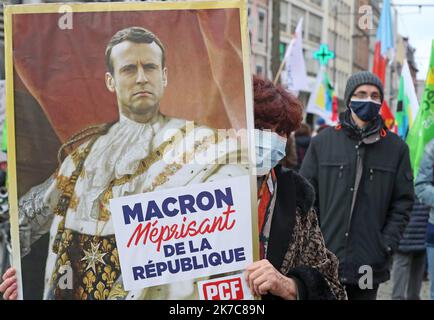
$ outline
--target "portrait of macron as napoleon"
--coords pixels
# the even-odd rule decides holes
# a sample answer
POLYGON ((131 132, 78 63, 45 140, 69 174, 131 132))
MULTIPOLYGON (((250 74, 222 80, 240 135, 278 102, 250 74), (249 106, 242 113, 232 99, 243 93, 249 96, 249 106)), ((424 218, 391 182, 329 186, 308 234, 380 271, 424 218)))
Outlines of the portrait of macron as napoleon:
POLYGON ((40 265, 40 272, 22 280, 26 297, 26 283, 40 283, 27 297, 50 299, 174 299, 198 298, 193 281, 147 288, 133 292, 124 290, 109 202, 112 198, 195 184, 248 174, 248 165, 244 163, 225 163, 220 160, 241 153, 239 144, 230 137, 217 135, 217 129, 247 129, 245 96, 239 10, 235 9, 191 10, 82 12, 73 13, 72 29, 57 28, 59 15, 43 13, 13 15, 14 103, 18 206, 23 275, 27 267, 40 265), (66 264, 73 272, 73 288, 62 288, 58 285, 66 264), (195 155, 215 154, 205 162, 195 163, 195 155), (189 148, 188 141, 194 141, 189 148))

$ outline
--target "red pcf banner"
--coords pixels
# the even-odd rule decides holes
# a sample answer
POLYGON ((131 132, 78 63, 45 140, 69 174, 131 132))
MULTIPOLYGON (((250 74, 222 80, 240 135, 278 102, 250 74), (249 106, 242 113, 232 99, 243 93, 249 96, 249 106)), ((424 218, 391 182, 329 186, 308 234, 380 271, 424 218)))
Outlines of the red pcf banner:
POLYGON ((198 282, 199 295, 202 300, 249 300, 253 298, 250 292, 244 279, 243 274, 235 275, 198 282))

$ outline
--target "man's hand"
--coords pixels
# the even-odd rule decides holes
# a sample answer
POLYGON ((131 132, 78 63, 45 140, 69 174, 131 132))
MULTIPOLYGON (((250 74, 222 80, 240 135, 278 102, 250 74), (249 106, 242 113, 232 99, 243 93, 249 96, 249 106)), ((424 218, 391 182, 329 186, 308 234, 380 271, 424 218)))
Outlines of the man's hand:
POLYGON ((3 281, 0 285, 0 293, 3 293, 3 296, 4 300, 16 300, 18 296, 17 291, 17 283, 16 272, 14 268, 9 268, 2 277, 3 281))
POLYGON ((278 270, 277 271, 268 260, 264 259, 253 263, 246 268, 245 277, 247 283, 253 295, 264 295, 269 293, 287 300, 295 300, 297 297, 297 287, 294 280, 281 274, 278 270))

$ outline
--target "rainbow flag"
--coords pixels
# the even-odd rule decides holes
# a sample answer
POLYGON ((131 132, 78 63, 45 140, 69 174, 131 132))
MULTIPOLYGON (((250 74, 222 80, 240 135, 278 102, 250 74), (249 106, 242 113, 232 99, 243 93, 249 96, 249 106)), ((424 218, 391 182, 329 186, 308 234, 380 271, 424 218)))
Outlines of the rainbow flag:
POLYGON ((408 64, 406 60, 404 60, 400 80, 396 113, 396 122, 398 134, 401 138, 406 139, 408 132, 412 127, 414 123, 417 113, 419 109, 419 105, 413 81, 408 64))
POLYGON ((333 125, 337 122, 338 118, 338 101, 331 83, 324 67, 322 66, 317 76, 316 82, 313 90, 311 93, 308 103, 306 112, 309 113, 315 114, 323 118, 328 125, 333 125))

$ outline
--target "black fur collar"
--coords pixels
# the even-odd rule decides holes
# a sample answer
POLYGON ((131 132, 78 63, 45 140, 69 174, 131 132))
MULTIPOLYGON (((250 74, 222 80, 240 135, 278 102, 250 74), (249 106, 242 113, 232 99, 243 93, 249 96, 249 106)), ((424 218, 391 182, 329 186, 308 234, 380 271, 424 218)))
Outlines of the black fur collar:
POLYGON ((315 198, 315 192, 313 187, 308 181, 308 180, 295 171, 283 167, 279 165, 275 168, 276 174, 282 176, 290 177, 293 179, 282 179, 283 181, 287 181, 292 180, 295 185, 296 202, 296 206, 300 208, 302 214, 306 214, 310 211, 314 204, 315 198))
POLYGON ((293 176, 296 187, 296 205, 302 210, 302 214, 306 214, 310 211, 314 204, 315 198, 315 192, 313 186, 308 182, 309 181, 294 170, 290 170, 293 176))

